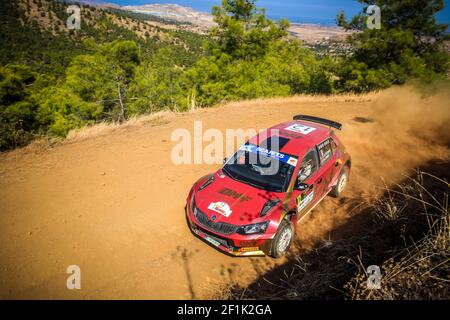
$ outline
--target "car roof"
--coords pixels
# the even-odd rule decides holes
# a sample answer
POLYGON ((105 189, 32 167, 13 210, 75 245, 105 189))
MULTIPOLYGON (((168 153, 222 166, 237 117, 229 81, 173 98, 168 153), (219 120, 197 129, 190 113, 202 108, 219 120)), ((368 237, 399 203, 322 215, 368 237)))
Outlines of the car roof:
POLYGON ((259 145, 264 141, 275 136, 280 136, 280 152, 294 156, 301 157, 318 144, 322 142, 333 134, 333 131, 328 127, 319 124, 298 120, 296 121, 292 121, 281 123, 265 130, 256 136, 249 140, 249 143, 259 145))

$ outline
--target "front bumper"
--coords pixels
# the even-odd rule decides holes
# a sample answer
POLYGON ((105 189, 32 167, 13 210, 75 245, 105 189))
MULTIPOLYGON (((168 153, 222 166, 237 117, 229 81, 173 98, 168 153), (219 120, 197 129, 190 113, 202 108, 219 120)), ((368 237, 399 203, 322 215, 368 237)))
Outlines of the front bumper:
POLYGON ((218 234, 213 231, 207 229, 198 223, 197 222, 188 201, 186 208, 187 221, 192 232, 201 239, 216 248, 232 256, 265 256, 271 243, 271 238, 267 238, 267 234, 263 239, 261 235, 247 236, 233 234, 232 237, 218 234))

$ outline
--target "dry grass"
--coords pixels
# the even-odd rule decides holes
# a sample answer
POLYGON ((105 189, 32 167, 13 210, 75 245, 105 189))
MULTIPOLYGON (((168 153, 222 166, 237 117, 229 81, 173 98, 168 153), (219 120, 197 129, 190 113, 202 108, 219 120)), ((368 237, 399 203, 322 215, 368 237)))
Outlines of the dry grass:
MULTIPOLYGON (((388 196, 376 206, 383 209, 377 211, 378 218, 388 223, 400 219, 408 219, 407 209, 426 217, 428 231, 422 239, 400 249, 398 253, 385 261, 380 266, 382 271, 381 288, 376 290, 370 289, 366 285, 367 278, 366 269, 359 258, 357 275, 350 280, 344 287, 351 295, 351 299, 365 300, 372 299, 390 300, 395 299, 448 299, 450 295, 450 222, 448 193, 450 186, 448 182, 437 177, 419 172, 417 179, 408 179, 409 183, 399 186, 398 190, 387 190, 388 196), (423 185, 424 175, 443 185, 445 191, 437 195, 423 185), (398 208, 399 203, 403 203, 400 210, 391 208, 398 208), (410 207, 412 202, 415 210, 410 207)), ((406 245, 408 234, 402 234, 406 245)))
POLYGON ((66 138, 60 138, 47 136, 43 136, 34 140, 29 144, 23 148, 19 148, 6 152, 0 153, 0 158, 15 158, 13 157, 29 154, 39 154, 47 152, 49 148, 55 147, 55 146, 75 143, 97 138, 117 132, 134 129, 146 126, 156 126, 165 124, 178 113, 171 111, 162 111, 146 115, 133 117, 123 123, 113 122, 102 122, 76 129, 70 131, 66 138))
MULTIPOLYGON (((58 143, 72 143, 82 141, 100 136, 107 135, 120 130, 126 130, 132 128, 137 128, 146 125, 157 125, 163 123, 180 112, 168 111, 161 111, 155 113, 134 117, 123 123, 111 122, 102 122, 89 126, 78 129, 71 130, 68 135, 64 140, 55 140, 49 141, 44 139, 34 142, 29 146, 30 150, 35 148, 37 144, 40 150, 44 144, 51 145, 58 143)), ((301 95, 292 97, 274 98, 269 99, 265 98, 236 102, 226 103, 216 106, 216 108, 233 107, 250 107, 258 105, 283 104, 288 103, 292 104, 310 102, 322 102, 326 103, 335 102, 362 102, 371 101, 378 97, 380 93, 372 93, 361 95, 348 94, 342 95, 301 95)), ((197 112, 202 109, 192 107, 185 113, 197 112)))
POLYGON ((137 117, 133 117, 123 123, 113 122, 102 122, 91 126, 87 126, 79 129, 75 129, 70 131, 63 143, 72 143, 82 141, 93 138, 110 134, 117 131, 121 130, 125 130, 133 128, 137 128, 143 126, 151 126, 160 125, 167 122, 169 119, 175 115, 175 113, 171 111, 163 111, 151 114, 137 117))
POLYGON ((236 102, 223 103, 219 106, 228 106, 235 107, 260 105, 281 104, 291 103, 320 102, 326 103, 339 102, 370 102, 376 99, 381 95, 381 91, 379 92, 375 92, 364 94, 346 94, 324 95, 299 95, 288 97, 261 98, 248 100, 244 100, 236 102))

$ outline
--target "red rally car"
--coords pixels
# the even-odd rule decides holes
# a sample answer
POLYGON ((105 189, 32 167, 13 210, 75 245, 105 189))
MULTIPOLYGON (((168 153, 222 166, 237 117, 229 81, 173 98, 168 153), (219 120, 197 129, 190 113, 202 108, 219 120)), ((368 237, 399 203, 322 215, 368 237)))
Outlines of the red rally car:
POLYGON ((336 122, 316 117, 300 115, 294 117, 294 121, 283 123, 266 130, 251 139, 244 145, 229 159, 225 159, 223 167, 216 172, 206 176, 197 181, 192 188, 187 199, 186 208, 187 219, 191 229, 195 234, 215 247, 229 254, 237 256, 269 255, 275 258, 282 256, 287 252, 294 239, 295 225, 304 217, 327 195, 338 197, 344 189, 348 181, 351 167, 351 158, 332 129, 341 130, 342 125, 336 122))

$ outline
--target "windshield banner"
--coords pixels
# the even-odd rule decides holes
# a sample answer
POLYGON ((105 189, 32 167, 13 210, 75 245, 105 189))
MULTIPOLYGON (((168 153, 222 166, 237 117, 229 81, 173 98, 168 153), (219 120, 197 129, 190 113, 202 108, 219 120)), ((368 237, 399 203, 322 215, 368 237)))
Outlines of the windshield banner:
POLYGON ((242 145, 239 150, 248 152, 256 154, 262 154, 268 157, 279 160, 280 161, 286 163, 295 167, 297 164, 297 158, 281 153, 277 152, 264 148, 254 145, 242 145))

